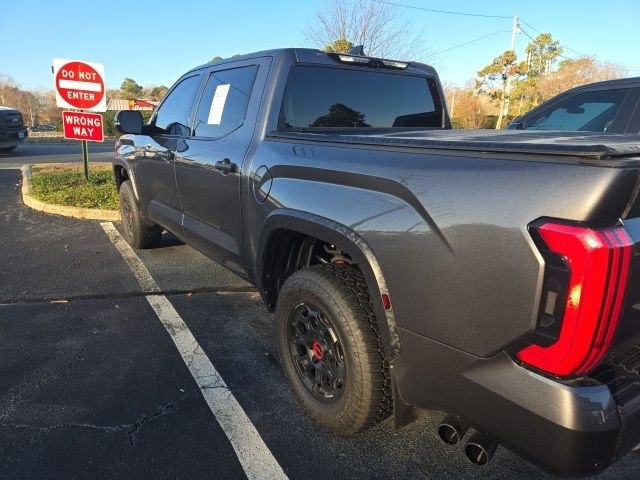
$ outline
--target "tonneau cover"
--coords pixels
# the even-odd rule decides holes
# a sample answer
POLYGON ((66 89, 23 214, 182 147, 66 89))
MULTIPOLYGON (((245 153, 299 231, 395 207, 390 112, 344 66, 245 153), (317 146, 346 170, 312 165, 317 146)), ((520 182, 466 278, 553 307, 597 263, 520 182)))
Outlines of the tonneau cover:
POLYGON ((313 131, 297 131, 275 132, 270 136, 294 139, 357 144, 370 144, 470 151, 509 153, 523 153, 573 156, 597 159, 603 159, 634 156, 640 156, 640 134, 608 134, 593 132, 490 130, 420 130, 404 131, 377 130, 349 129, 342 132, 331 130, 320 131, 314 127, 313 131))

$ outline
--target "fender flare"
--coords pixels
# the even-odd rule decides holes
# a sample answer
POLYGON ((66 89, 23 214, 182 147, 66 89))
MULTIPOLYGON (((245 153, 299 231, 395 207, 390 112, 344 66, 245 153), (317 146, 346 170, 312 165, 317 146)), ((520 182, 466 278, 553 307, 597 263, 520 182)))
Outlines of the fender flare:
POLYGON ((113 171, 114 175, 114 181, 115 179, 115 167, 118 166, 124 168, 127 173, 128 180, 131 181, 132 186, 136 200, 139 202, 139 197, 135 177, 133 170, 127 161, 121 157, 116 156, 112 162, 113 171))
POLYGON ((274 232, 281 230, 288 230, 314 237, 335 245, 348 254, 357 264, 364 276, 370 291, 372 303, 378 324, 378 331, 384 351, 385 358, 389 362, 398 356, 401 350, 401 346, 393 307, 385 311, 382 301, 382 293, 388 293, 387 284, 377 258, 365 240, 352 230, 344 225, 324 217, 302 211, 284 208, 273 211, 265 220, 260 236, 257 251, 255 279, 257 287, 264 297, 266 290, 264 282, 266 265, 268 261, 266 257, 266 248, 274 232))

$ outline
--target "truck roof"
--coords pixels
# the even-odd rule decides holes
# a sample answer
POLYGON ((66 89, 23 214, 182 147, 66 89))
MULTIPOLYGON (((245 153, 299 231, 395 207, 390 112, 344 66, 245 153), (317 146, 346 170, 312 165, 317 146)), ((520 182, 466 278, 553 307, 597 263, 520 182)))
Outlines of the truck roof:
MULTIPOLYGON (((318 49, 304 48, 278 48, 225 58, 215 62, 209 62, 194 68, 189 71, 195 71, 206 67, 210 67, 213 64, 219 65, 238 61, 267 56, 271 57, 288 56, 295 62, 305 63, 326 64, 335 65, 336 61, 328 53, 318 49)), ((420 73, 435 77, 436 73, 435 69, 429 65, 423 63, 396 59, 384 59, 405 62, 409 64, 407 71, 416 70, 420 73)), ((369 57, 373 59, 379 57, 369 57)))
POLYGON ((609 86, 614 86, 623 85, 631 83, 640 83, 640 77, 629 77, 625 78, 622 78, 602 81, 579 85, 570 89, 565 91, 569 91, 581 89, 587 89, 592 87, 609 86))

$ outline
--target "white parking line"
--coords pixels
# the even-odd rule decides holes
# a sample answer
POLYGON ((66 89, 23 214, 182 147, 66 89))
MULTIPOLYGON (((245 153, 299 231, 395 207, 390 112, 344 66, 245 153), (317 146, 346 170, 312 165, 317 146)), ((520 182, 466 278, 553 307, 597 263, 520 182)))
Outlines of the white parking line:
MULTIPOLYGON (((183 320, 165 296, 151 293, 146 298, 170 336, 199 387, 209 407, 227 436, 234 449, 247 477, 251 479, 287 479, 286 475, 262 439, 254 426, 224 381, 202 349, 183 320)), ((131 269, 144 292, 160 292, 159 287, 144 264, 123 238, 111 222, 105 222, 100 224, 107 235, 131 269)))

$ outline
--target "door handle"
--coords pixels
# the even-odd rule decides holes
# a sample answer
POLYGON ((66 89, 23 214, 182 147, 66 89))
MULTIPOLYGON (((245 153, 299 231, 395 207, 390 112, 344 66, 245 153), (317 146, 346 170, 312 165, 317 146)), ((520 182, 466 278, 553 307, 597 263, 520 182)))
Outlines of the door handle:
POLYGON ((226 175, 230 173, 235 173, 237 170, 237 166, 236 164, 231 162, 228 158, 226 158, 221 161, 216 162, 215 165, 215 169, 219 171, 224 175, 226 175))

